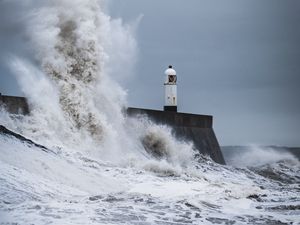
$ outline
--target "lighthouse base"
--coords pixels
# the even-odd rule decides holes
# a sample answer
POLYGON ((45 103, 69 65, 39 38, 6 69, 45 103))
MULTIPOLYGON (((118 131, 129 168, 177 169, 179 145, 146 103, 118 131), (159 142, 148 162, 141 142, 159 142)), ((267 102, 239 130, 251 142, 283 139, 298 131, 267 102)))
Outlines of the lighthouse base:
POLYGON ((177 106, 164 106, 164 111, 178 112, 177 111, 177 106))

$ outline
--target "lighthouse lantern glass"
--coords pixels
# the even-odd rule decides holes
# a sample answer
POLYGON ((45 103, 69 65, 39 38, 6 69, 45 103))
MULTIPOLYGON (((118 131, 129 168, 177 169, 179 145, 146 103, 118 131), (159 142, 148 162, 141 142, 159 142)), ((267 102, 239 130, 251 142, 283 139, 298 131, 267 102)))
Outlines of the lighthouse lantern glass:
POLYGON ((176 83, 176 75, 169 75, 168 78, 168 82, 171 83, 176 83))

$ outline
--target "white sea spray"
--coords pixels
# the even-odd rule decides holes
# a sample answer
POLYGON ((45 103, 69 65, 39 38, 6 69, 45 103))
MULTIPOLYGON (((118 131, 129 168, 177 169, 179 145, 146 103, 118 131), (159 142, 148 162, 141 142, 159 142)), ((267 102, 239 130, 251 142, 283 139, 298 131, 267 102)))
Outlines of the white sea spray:
POLYGON ((105 1, 91 0, 53 0, 51 1, 26 1, 27 16, 25 20, 27 33, 35 60, 25 59, 18 56, 12 56, 9 62, 25 95, 29 101, 31 112, 29 116, 11 116, 4 111, 0 111, 0 123, 10 129, 40 144, 45 145, 47 150, 6 134, 0 134, 0 223, 37 224, 53 223, 60 224, 139 224, 254 224, 298 223, 299 211, 279 210, 275 207, 297 208, 300 202, 296 186, 299 181, 296 175, 300 167, 279 166, 276 172, 293 174, 296 180, 282 185, 283 180, 273 180, 261 174, 261 170, 252 170, 218 165, 206 158, 195 158, 195 150, 191 143, 176 140, 169 127, 155 124, 146 118, 127 118, 123 112, 126 105, 126 92, 119 83, 123 75, 128 77, 136 61, 137 45, 134 36, 134 28, 118 19, 110 18, 105 9, 105 1))

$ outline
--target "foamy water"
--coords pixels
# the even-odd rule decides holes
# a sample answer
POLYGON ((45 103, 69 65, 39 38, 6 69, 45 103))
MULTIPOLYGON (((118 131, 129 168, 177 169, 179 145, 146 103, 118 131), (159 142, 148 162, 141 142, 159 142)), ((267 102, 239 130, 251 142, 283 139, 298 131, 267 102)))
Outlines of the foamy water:
POLYGON ((146 118, 128 118, 123 113, 126 106, 126 93, 116 80, 120 80, 120 67, 123 75, 128 76, 135 63, 137 55, 137 44, 134 37, 134 26, 123 23, 120 19, 111 19, 105 9, 105 1, 53 0, 46 3, 31 2, 34 7, 27 12, 26 24, 27 34, 36 58, 34 62, 13 55, 8 62, 30 104, 31 112, 30 116, 11 116, 1 109, 0 116, 0 124, 48 148, 47 152, 41 148, 21 141, 11 136, 0 134, 0 223, 5 224, 297 224, 299 220, 299 162, 285 157, 286 161, 280 162, 280 157, 272 158, 272 162, 262 161, 253 168, 238 168, 246 163, 249 156, 243 156, 236 167, 218 165, 202 155, 195 157, 197 152, 190 143, 181 142, 175 139, 170 128, 152 123, 146 118), (155 150, 149 146, 156 146, 155 150))

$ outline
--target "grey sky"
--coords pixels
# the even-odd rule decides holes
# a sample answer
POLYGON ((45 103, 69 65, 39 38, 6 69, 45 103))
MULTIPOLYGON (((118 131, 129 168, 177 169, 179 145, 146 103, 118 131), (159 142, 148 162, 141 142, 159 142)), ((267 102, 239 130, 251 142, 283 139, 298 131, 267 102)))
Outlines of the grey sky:
MULTIPOLYGON (((110 10, 113 17, 121 17, 126 21, 134 21, 140 14, 144 15, 137 32, 137 39, 140 53, 135 75, 124 84, 129 93, 128 99, 131 106, 159 109, 163 107, 163 72, 168 64, 173 64, 178 73, 179 111, 213 115, 215 131, 221 145, 247 144, 251 143, 296 146, 300 146, 300 107, 299 100, 300 92, 299 88, 300 80, 300 2, 295 0, 228 0, 224 1, 200 0, 111 0, 110 10)), ((1 8, 0 39, 1 57, 22 47, 22 22, 17 22, 11 27, 5 27, 5 19, 15 20, 15 15, 4 15, 5 9, 1 8)), ((0 66, 0 91, 9 94, 20 94, 15 81, 5 67, 2 59, 0 66)))

